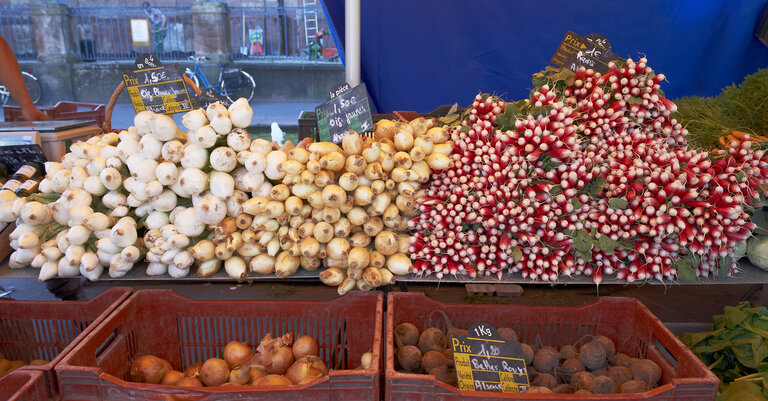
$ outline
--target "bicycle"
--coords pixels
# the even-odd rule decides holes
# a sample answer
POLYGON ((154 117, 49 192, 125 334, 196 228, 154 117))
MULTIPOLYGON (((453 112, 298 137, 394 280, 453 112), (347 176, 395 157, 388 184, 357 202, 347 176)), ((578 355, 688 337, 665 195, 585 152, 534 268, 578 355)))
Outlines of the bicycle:
MULTIPOLYGON (((25 85, 34 104, 37 104, 40 100, 42 96, 42 89, 41 85, 38 80, 33 74, 23 71, 22 70, 22 74, 25 84, 25 85)), ((0 85, 0 105, 4 106, 8 101, 11 97, 10 93, 4 85, 0 85)))
POLYGON ((202 90, 213 88, 219 94, 226 97, 233 102, 240 98, 244 98, 249 101, 253 98, 255 91, 255 82, 251 75, 240 69, 236 68, 228 68, 224 65, 220 66, 218 81, 215 86, 210 83, 198 63, 208 58, 204 56, 190 56, 189 59, 195 62, 193 69, 187 68, 184 73, 202 90))

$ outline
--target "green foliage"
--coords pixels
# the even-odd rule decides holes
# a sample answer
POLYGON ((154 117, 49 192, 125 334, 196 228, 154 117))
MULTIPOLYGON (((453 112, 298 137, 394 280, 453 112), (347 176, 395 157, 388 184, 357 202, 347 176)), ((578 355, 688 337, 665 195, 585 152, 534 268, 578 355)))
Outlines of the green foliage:
POLYGON ((734 130, 746 132, 754 136, 768 136, 768 67, 745 78, 741 85, 733 85, 726 87, 716 98, 702 97, 685 97, 675 100, 678 110, 675 116, 689 131, 688 141, 708 149, 718 147, 718 139, 734 130))
POLYGON ((735 400, 755 400, 768 401, 768 349, 768 310, 765 306, 752 308, 748 302, 743 302, 736 306, 725 307, 723 314, 713 316, 713 330, 708 332, 694 333, 685 333, 680 336, 681 341, 688 347, 720 378, 722 383, 718 400, 726 401, 735 400))

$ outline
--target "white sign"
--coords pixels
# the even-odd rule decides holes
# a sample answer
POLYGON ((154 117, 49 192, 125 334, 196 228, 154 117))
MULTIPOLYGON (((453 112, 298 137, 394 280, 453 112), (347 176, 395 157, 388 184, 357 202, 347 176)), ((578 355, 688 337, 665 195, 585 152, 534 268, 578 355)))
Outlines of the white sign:
POLYGON ((147 19, 131 19, 130 22, 132 38, 133 46, 135 47, 150 46, 149 24, 147 19))

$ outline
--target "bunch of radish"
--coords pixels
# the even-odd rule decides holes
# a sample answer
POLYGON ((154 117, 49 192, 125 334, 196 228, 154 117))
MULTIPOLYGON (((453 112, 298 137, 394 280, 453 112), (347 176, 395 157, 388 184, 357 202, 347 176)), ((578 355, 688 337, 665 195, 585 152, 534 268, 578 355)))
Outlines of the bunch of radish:
POLYGON ((589 275, 598 285, 607 274, 629 281, 653 279, 658 280, 732 274, 736 264, 730 256, 738 243, 748 238, 755 227, 745 210, 759 197, 756 189, 768 183, 768 158, 747 139, 731 143, 729 149, 710 154, 684 148, 686 131, 672 116, 676 106, 660 94, 659 84, 665 77, 654 73, 642 58, 638 63, 629 60, 621 66, 611 63, 611 72, 605 75, 581 68, 566 84, 552 69, 539 74, 549 81, 533 90, 530 99, 510 104, 495 97, 478 95, 460 123, 451 129, 453 167, 433 173, 425 196, 417 205, 422 213, 408 222, 413 231, 410 250, 416 274, 484 276, 518 272, 531 279, 557 280, 560 275, 589 275))

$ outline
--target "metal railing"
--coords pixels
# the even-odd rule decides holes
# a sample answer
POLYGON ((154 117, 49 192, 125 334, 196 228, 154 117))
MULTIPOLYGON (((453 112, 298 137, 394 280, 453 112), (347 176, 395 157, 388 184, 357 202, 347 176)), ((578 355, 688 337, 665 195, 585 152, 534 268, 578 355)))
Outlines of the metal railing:
POLYGON ((340 62, 334 41, 328 33, 328 28, 323 10, 319 3, 317 5, 300 7, 252 6, 229 6, 233 59, 267 59, 324 62, 340 62), (306 17, 313 17, 317 19, 317 26, 322 28, 325 33, 323 39, 317 39, 313 33, 308 34, 305 23, 306 17))
POLYGON ((160 59, 184 59, 193 54, 193 43, 191 14, 188 8, 156 6, 166 18, 165 30, 160 24, 154 26, 148 16, 141 7, 130 7, 100 6, 78 7, 72 6, 71 11, 72 21, 77 40, 77 52, 84 61, 99 60, 134 59, 138 53, 153 52, 159 55, 160 59), (149 19, 149 47, 135 47, 132 41, 131 19, 149 19))
POLYGON ((28 6, 0 6, 0 34, 7 42, 19 60, 33 60, 37 58, 37 53, 32 33, 31 22, 31 18, 28 6))

